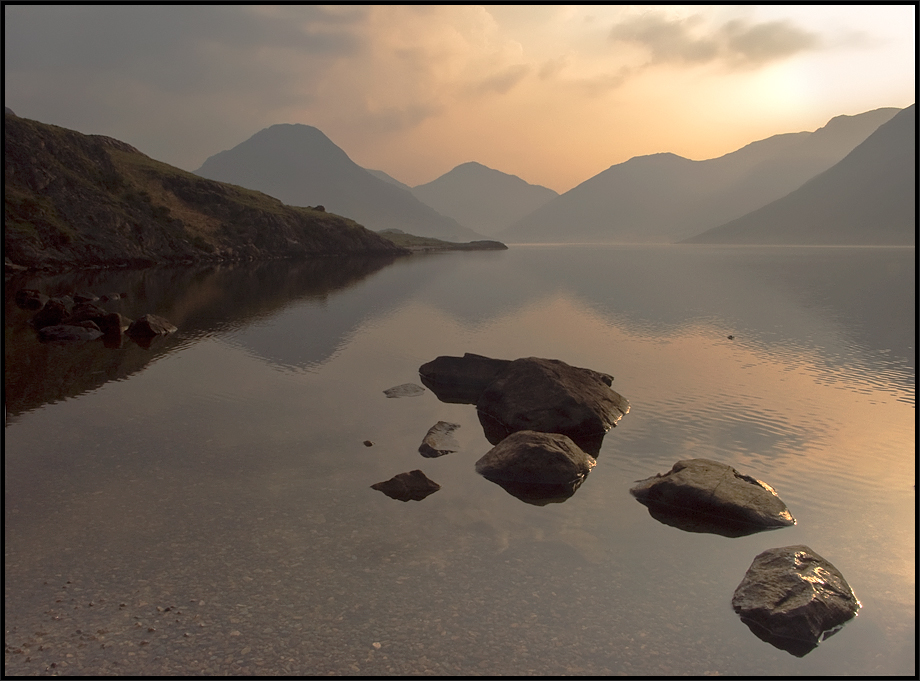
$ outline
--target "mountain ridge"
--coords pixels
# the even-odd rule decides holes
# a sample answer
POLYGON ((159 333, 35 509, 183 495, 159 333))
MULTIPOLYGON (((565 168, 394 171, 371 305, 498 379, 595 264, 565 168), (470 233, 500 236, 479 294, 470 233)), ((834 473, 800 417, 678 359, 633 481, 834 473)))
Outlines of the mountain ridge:
POLYGON ((354 220, 374 231, 398 229, 422 236, 427 236, 453 241, 482 239, 484 235, 462 226, 421 202, 409 192, 375 175, 358 165, 318 128, 302 124, 276 124, 263 129, 234 147, 209 157, 195 173, 206 178, 235 184, 266 193, 292 206, 322 205, 329 210, 354 220))
POLYGON ((916 211, 916 107, 911 105, 886 122, 838 163, 809 180, 793 192, 741 217, 687 239, 682 243, 877 245, 915 245, 916 211))

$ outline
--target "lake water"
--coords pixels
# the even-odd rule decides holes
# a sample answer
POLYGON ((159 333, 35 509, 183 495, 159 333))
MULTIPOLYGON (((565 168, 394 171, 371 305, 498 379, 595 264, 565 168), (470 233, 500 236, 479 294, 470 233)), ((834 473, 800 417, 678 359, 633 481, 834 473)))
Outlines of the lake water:
POLYGON ((618 246, 516 246, 507 251, 239 266, 73 274, 8 282, 5 312, 5 610, 6 674, 258 674, 909 675, 915 673, 915 253, 913 249, 618 246), (542 506, 527 504, 475 473, 474 462, 490 448, 472 405, 441 403, 432 393, 390 400, 383 390, 419 379, 418 366, 436 357, 468 352, 501 358, 546 357, 612 374, 632 409, 604 439, 597 466, 571 499, 542 506), (731 596, 758 552, 791 544, 806 544, 841 570, 862 604, 858 617, 802 658, 757 639, 731 609, 731 596), (685 531, 658 522, 627 492, 633 483, 696 456, 721 461, 773 485, 798 521, 797 526, 735 538, 685 531), (151 311, 179 326, 177 334, 151 345, 40 344, 11 297, 18 288, 128 293, 107 307, 133 318, 151 311), (422 501, 395 501, 369 486, 418 468, 442 488, 422 501), (439 420, 457 423, 458 452, 431 460, 417 453, 424 434, 439 420))

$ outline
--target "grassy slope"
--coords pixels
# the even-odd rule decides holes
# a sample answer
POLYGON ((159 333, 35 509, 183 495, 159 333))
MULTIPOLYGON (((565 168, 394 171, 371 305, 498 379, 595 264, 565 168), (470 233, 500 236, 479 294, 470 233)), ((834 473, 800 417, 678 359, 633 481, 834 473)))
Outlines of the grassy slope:
POLYGON ((251 259, 357 253, 398 253, 402 251, 389 241, 343 217, 307 208, 290 207, 265 194, 206 179, 150 158, 124 143, 102 136, 88 135, 7 114, 5 132, 5 203, 4 256, 24 266, 57 269, 72 267, 142 265, 224 259, 251 259))

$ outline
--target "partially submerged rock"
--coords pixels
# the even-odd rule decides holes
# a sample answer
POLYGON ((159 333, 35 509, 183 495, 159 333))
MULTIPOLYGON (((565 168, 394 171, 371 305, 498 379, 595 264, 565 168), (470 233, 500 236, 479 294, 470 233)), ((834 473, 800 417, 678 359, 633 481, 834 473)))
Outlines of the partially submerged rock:
POLYGON ((424 393, 425 389, 422 387, 412 383, 406 383, 388 389, 383 391, 387 398, 395 398, 417 396, 424 393))
POLYGON ((87 341, 94 340, 103 336, 103 333, 91 322, 87 322, 86 325, 54 325, 44 327, 38 330, 40 340, 45 341, 87 341))
POLYGON ((47 295, 37 290, 29 289, 19 289, 15 295, 15 302, 19 308, 31 310, 40 310, 47 302, 49 298, 47 295))
POLYGON ((130 324, 127 330, 128 335, 134 338, 149 338, 160 335, 166 335, 179 330, 167 320, 156 315, 150 314, 145 314, 130 324))
POLYGON ((453 436, 453 432, 461 426, 457 424, 440 421, 430 428, 418 450, 421 455, 427 458, 433 458, 443 456, 450 453, 456 452, 459 448, 458 444, 453 436))
MULTIPOLYGON (((610 388, 613 378, 607 374, 571 366, 561 361, 531 357, 515 360, 486 387, 476 404, 478 410, 504 429, 508 434, 524 430, 564 434, 593 453, 597 453, 599 439, 629 411, 629 402, 610 388)), ((501 429, 495 429, 493 433, 500 435, 501 429)))
POLYGON ((676 462, 670 471, 639 481, 630 491, 638 500, 650 508, 653 517, 664 516, 662 522, 692 531, 712 532, 729 536, 739 536, 762 530, 794 525, 796 521, 772 487, 764 482, 740 473, 729 465, 704 459, 692 459, 676 462))
POLYGON ((403 501, 416 500, 421 500, 440 489, 440 485, 431 480, 420 470, 415 470, 399 474, 386 481, 374 484, 371 488, 382 492, 391 498, 403 501))
POLYGON ((532 431, 519 431, 508 436, 477 461, 475 467, 479 474, 502 487, 511 494, 528 503, 539 505, 563 501, 573 495, 596 463, 595 459, 580 448, 567 436, 556 433, 543 433, 532 431))
POLYGON ((565 485, 581 482, 596 464, 595 459, 583 451, 567 436, 556 433, 543 433, 532 431, 520 431, 510 435, 479 459, 475 464, 476 472, 491 480, 532 484, 565 485))
POLYGON ((861 605, 840 571, 804 544, 766 550, 756 557, 732 597, 732 607, 757 636, 775 646, 800 657, 806 654, 855 616, 861 605))
POLYGON ((463 357, 441 356, 421 366, 419 372, 422 382, 435 393, 439 400, 450 403, 476 404, 481 394, 496 377, 511 364, 511 360, 494 359, 466 352, 463 357))

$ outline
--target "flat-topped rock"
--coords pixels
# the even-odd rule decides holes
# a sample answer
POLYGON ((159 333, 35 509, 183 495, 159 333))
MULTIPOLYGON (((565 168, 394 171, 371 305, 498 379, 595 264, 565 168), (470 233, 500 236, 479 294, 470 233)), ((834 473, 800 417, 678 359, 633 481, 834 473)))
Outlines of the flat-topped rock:
POLYGON ((456 424, 443 421, 440 421, 430 428, 418 450, 421 455, 427 458, 434 458, 458 451, 459 447, 453 434, 460 426, 456 424))
POLYGON ((676 514, 684 513, 691 519, 702 516, 717 527, 721 525, 734 528, 740 525, 758 529, 770 529, 794 525, 796 521, 772 487, 764 482, 740 473, 731 466, 706 459, 693 459, 676 462, 670 471, 639 481, 630 491, 639 501, 651 508, 668 510, 676 514))
POLYGON ((504 370, 511 364, 511 360, 495 359, 466 352, 463 357, 441 356, 421 366, 419 372, 422 381, 442 402, 475 404, 486 387, 504 370))
POLYGON ((129 336, 137 338, 150 338, 155 336, 172 334, 179 329, 164 318, 153 314, 145 314, 130 324, 127 332, 129 336))
POLYGON ((732 607, 758 637, 797 656, 803 656, 856 615, 860 604, 851 588, 837 568, 804 544, 771 549, 757 555, 732 597, 732 607))

